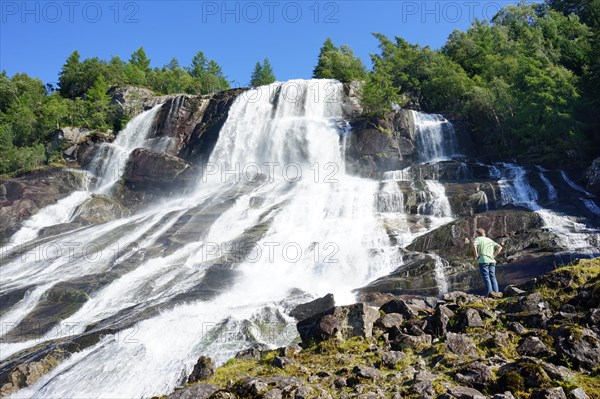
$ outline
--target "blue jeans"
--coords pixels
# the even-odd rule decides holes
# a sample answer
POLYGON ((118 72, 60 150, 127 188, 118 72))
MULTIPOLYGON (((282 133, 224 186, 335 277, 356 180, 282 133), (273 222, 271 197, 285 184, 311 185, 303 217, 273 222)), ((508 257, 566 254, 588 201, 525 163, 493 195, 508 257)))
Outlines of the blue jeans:
POLYGON ((489 296, 491 292, 499 292, 498 284, 496 278, 495 272, 495 268, 496 264, 494 263, 479 263, 479 269, 485 285, 486 287, 486 296, 489 296))

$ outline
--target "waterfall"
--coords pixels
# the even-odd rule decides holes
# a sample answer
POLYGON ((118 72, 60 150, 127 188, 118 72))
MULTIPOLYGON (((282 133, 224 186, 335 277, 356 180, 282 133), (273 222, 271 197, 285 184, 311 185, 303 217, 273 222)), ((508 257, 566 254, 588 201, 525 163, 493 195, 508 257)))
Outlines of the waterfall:
POLYGON ((44 208, 23 223, 23 227, 11 237, 10 243, 15 246, 35 239, 43 228, 69 222, 78 206, 91 197, 91 193, 107 193, 122 176, 127 160, 134 149, 145 146, 147 136, 155 116, 162 105, 159 105, 133 118, 119 134, 113 143, 103 143, 91 163, 90 168, 98 177, 97 183, 90 189, 88 177, 91 173, 85 173, 86 189, 82 191, 76 191, 54 204, 44 208))
POLYGON ((501 163, 501 177, 498 183, 501 190, 501 196, 503 205, 509 204, 523 206, 529 209, 534 210, 540 207, 537 205, 538 193, 529 183, 526 176, 526 170, 522 167, 516 165, 505 163, 501 163))
MULTIPOLYGON (((60 325, 41 331, 41 336, 23 341, 12 330, 5 331, 0 347, 3 358, 19 350, 53 342, 105 326, 116 328, 103 332, 101 341, 69 357, 35 384, 16 393, 17 397, 84 397, 107 398, 150 397, 172 391, 191 370, 199 354, 209 354, 220 364, 257 340, 275 347, 288 344, 296 337, 295 322, 284 314, 286 309, 309 298, 333 292, 338 304, 354 302, 352 290, 398 267, 398 251, 391 243, 376 207, 378 182, 347 175, 342 154, 343 117, 341 101, 327 101, 332 92, 343 93, 340 82, 323 80, 281 82, 251 90, 235 99, 195 191, 186 197, 173 197, 154 207, 136 215, 61 235, 43 244, 59 247, 66 242, 78 242, 74 256, 58 255, 25 260, 8 257, 3 267, 3 292, 27 288, 27 296, 5 313, 6 319, 18 323, 18 309, 34 309, 46 292, 64 283, 104 277, 103 283, 90 289, 87 301, 67 314, 60 325), (79 250, 93 244, 101 252, 94 261, 79 250)), ((106 146, 103 160, 95 164, 99 179, 98 189, 108 193, 115 176, 110 165, 125 159, 123 148, 131 147, 118 141, 106 146)), ((148 121, 141 121, 135 130, 143 137, 148 121)))
POLYGON ((561 175, 564 181, 573 189, 587 195, 591 195, 590 193, 585 190, 585 189, 578 185, 570 179, 564 171, 560 171, 561 175))
POLYGON ((435 275, 435 279, 438 290, 438 295, 442 295, 448 292, 448 283, 446 275, 444 270, 446 265, 444 260, 436 254, 430 254, 433 258, 435 262, 435 270, 434 268, 435 275))
POLYGON ((580 198, 589 211, 595 214, 600 216, 600 208, 593 200, 585 198, 580 198))
POLYGON ((411 111, 412 116, 415 124, 416 132, 415 131, 418 151, 422 162, 427 162, 438 161, 448 159, 452 156, 457 154, 457 148, 456 137, 453 125, 440 115, 434 114, 427 114, 415 111, 411 111))
POLYGON ((404 213, 404 197, 398 185, 398 182, 393 180, 389 180, 382 183, 382 187, 377 196, 377 208, 379 212, 386 213, 404 213))
POLYGON ((399 170, 390 171, 384 172, 383 176, 383 180, 385 181, 389 180, 400 181, 408 181, 406 182, 412 181, 413 177, 412 169, 411 167, 407 167, 407 168, 399 170))
MULTIPOLYGON (((564 250, 555 254, 561 262, 561 257, 565 256, 567 261, 571 260, 573 254, 577 257, 590 257, 597 256, 600 252, 597 246, 600 241, 600 231, 591 228, 571 217, 558 212, 540 207, 537 202, 538 195, 534 188, 530 186, 526 176, 527 172, 523 167, 511 164, 500 164, 502 177, 499 181, 503 205, 509 204, 523 206, 536 212, 542 219, 546 228, 555 234, 564 250)), ((567 177, 563 173, 563 178, 567 177)))
POLYGON ((151 109, 144 112, 137 116, 128 123, 123 131, 117 135, 116 139, 111 143, 103 143, 101 148, 97 152, 89 167, 90 171, 98 176, 98 180, 94 191, 98 193, 109 193, 116 182, 120 179, 124 172, 127 161, 132 151, 138 148, 150 147, 148 141, 148 137, 154 118, 162 106, 162 104, 156 106, 151 109))
POLYGON ((418 206, 419 214, 430 215, 440 218, 447 217, 451 217, 452 215, 450 204, 445 192, 445 188, 439 181, 427 180, 425 182, 429 199, 418 206))
POLYGON ((540 166, 536 166, 536 167, 539 171, 539 176, 546 186, 548 191, 548 197, 549 201, 554 202, 556 202, 558 197, 557 192, 555 188, 548 178, 546 177, 544 173, 546 170, 540 166))

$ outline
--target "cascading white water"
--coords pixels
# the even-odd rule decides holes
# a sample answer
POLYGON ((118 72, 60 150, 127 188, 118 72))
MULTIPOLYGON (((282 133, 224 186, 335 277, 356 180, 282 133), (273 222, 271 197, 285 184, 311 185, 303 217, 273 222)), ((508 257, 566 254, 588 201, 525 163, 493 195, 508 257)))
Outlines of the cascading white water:
POLYGON ((456 137, 453 125, 439 114, 427 114, 415 111, 411 111, 416 130, 416 137, 417 147, 422 162, 427 162, 438 161, 448 159, 452 156, 457 154, 457 148, 456 137))
MULTIPOLYGON (((340 84, 332 80, 280 82, 253 90, 235 100, 193 197, 167 200, 156 208, 128 218, 89 228, 85 235, 74 233, 82 243, 98 242, 123 248, 129 242, 136 242, 136 247, 144 250, 145 256, 139 265, 92 294, 87 302, 63 322, 73 326, 76 334, 88 326, 113 315, 167 302, 181 295, 192 295, 188 301, 179 302, 115 335, 108 334, 99 343, 73 355, 32 386, 17 393, 15 397, 77 397, 114 398, 147 397, 172 391, 180 382, 180 375, 189 373, 198 355, 208 353, 220 363, 247 346, 252 339, 278 346, 289 343, 295 336, 295 322, 284 315, 284 303, 294 303, 297 290, 316 297, 333 291, 338 304, 354 301, 352 290, 398 267, 397 251, 392 247, 375 206, 378 182, 345 175, 340 140, 341 101, 327 101, 332 91, 342 93, 340 84), (205 233, 190 237, 188 242, 165 252, 153 251, 182 216, 203 207, 222 203, 223 208, 205 233), (215 292, 209 301, 194 299, 193 293, 213 272, 214 263, 226 262, 214 284, 227 284, 221 288, 210 286, 215 292), (220 251, 237 240, 254 248, 250 256, 220 251)), ((7 288, 13 289, 30 284, 40 287, 107 271, 122 261, 109 257, 93 263, 57 257, 46 261, 47 267, 15 261, 2 266, 11 276, 7 288)), ((62 332, 51 330, 42 338, 24 342, 0 343, 3 355, 53 339, 62 332)), ((140 252, 132 250, 121 255, 124 259, 140 252)), ((180 232, 190 224, 175 229, 180 232)))
POLYGON ((448 292, 448 288, 449 284, 445 272, 445 268, 446 266, 443 259, 439 256, 435 254, 429 254, 434 258, 435 264, 435 270, 434 268, 435 275, 435 279, 438 290, 438 295, 442 295, 448 292))
POLYGON ((74 192, 54 204, 44 208, 23 223, 23 227, 10 238, 10 245, 19 245, 35 239, 43 228, 69 222, 78 206, 91 197, 92 193, 97 193, 101 194, 109 192, 113 186, 122 176, 128 157, 134 149, 147 146, 146 139, 155 116, 162 105, 158 105, 150 110, 146 111, 132 119, 118 135, 113 143, 104 143, 95 156, 90 165, 90 170, 98 176, 98 182, 90 189, 88 179, 89 172, 85 174, 86 184, 85 190, 74 192))
POLYGON ((500 187, 502 202, 505 206, 507 204, 519 205, 534 210, 540 207, 537 205, 538 193, 529 183, 526 176, 526 170, 522 167, 515 165, 505 163, 501 163, 501 177, 498 183, 500 187))
POLYGON ((587 195, 591 195, 590 193, 585 190, 585 189, 578 185, 567 176, 566 172, 562 171, 561 170, 561 175, 563 179, 569 186, 575 190, 587 195))
POLYGON ((585 198, 580 198, 588 210, 596 215, 600 215, 600 208, 593 200, 585 198))
POLYGON ((432 180, 426 180, 425 182, 427 189, 427 193, 429 197, 429 200, 422 203, 418 207, 420 215, 421 214, 431 215, 440 218, 447 217, 451 217, 452 215, 450 204, 445 192, 445 188, 440 182, 432 180))
POLYGON ((90 171, 98 176, 98 180, 94 191, 98 193, 108 193, 123 174, 128 159, 133 149, 149 147, 148 137, 154 118, 162 106, 162 104, 156 106, 149 110, 145 111, 130 121, 122 132, 118 134, 115 140, 111 143, 103 143, 101 148, 97 152, 89 167, 90 171))
POLYGON ((558 197, 557 191, 553 185, 543 172, 540 172, 539 175, 540 179, 544 182, 547 188, 548 192, 548 199, 552 202, 556 202, 558 197))
POLYGON ((379 212, 386 213, 404 213, 404 196, 399 187, 397 181, 391 180, 382 182, 382 187, 377 196, 377 208, 379 212))
MULTIPOLYGON (((530 186, 526 176, 527 172, 523 167, 512 164, 502 163, 500 168, 502 176, 499 182, 503 204, 510 204, 522 206, 536 212, 543 220, 546 228, 555 233, 557 238, 565 249, 565 253, 575 253, 590 256, 594 256, 600 253, 596 243, 600 243, 598 231, 590 228, 571 217, 552 210, 540 207, 537 202, 538 194, 536 190, 530 186)), ((563 173, 563 178, 567 177, 563 173)))

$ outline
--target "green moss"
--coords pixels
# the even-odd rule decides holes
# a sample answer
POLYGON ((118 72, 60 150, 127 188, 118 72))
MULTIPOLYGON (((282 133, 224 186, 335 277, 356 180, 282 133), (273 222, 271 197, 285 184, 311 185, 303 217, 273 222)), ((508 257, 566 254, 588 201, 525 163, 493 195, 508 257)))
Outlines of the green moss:
POLYGON ((508 371, 499 378, 498 383, 501 392, 506 391, 510 391, 513 395, 517 396, 525 390, 525 382, 522 376, 516 371, 508 371))

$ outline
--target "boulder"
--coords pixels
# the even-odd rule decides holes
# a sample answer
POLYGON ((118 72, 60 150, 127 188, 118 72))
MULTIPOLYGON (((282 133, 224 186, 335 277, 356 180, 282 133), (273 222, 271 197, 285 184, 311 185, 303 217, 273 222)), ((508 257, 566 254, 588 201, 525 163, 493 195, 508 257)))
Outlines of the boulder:
POLYGON ((387 368, 392 369, 397 365, 397 363, 405 357, 404 353, 400 351, 387 351, 382 354, 382 362, 387 368))
POLYGON ((397 350, 402 350, 408 348, 416 352, 425 350, 431 346, 433 339, 432 335, 425 334, 417 336, 405 334, 401 332, 397 332, 391 344, 392 349, 397 350))
POLYGON ((562 387, 555 387, 557 388, 538 389, 534 390, 529 399, 567 399, 567 398, 562 387))
POLYGON ((81 225, 92 224, 99 224, 104 223, 127 216, 129 212, 125 207, 113 198, 105 195, 94 194, 75 209, 73 216, 73 222, 83 224, 81 225))
POLYGON ((461 323, 463 327, 473 328, 478 327, 484 327, 483 321, 478 311, 472 308, 467 308, 462 315, 462 319, 461 323))
POLYGON ((395 299, 386 303, 380 307, 380 310, 387 314, 399 314, 405 319, 409 320, 418 317, 419 313, 419 309, 414 305, 410 305, 403 299, 395 299))
POLYGON ((493 382, 493 374, 490 367, 481 362, 473 362, 458 371, 455 376, 455 380, 460 383, 479 390, 483 390, 493 382))
POLYGON ((460 386, 450 387, 448 391, 452 398, 461 399, 486 399, 486 396, 477 390, 472 388, 460 386))
POLYGON ((284 356, 277 356, 272 360, 271 364, 272 366, 280 369, 284 369, 289 365, 293 363, 292 360, 284 356))
POLYGON ((166 397, 168 399, 207 399, 211 397, 219 389, 216 385, 205 383, 197 384, 176 391, 166 397))
POLYGON ((555 342, 555 347, 557 354, 560 358, 566 357, 574 366, 584 371, 591 371, 595 369, 600 362, 600 341, 597 336, 592 330, 578 326, 563 326, 550 332, 555 342))
POLYGON ((367 366, 363 365, 358 365, 353 368, 353 373, 358 376, 362 378, 369 379, 376 379, 381 378, 381 374, 380 371, 372 367, 367 366))
POLYGON ((568 398, 571 399, 590 399, 590 398, 587 394, 583 388, 579 387, 572 390, 568 393, 568 398))
POLYGON ((267 345, 258 343, 247 349, 238 352, 235 356, 236 359, 245 360, 255 360, 257 361, 261 359, 262 353, 271 349, 267 345))
POLYGON ((399 327, 403 324, 404 320, 403 316, 398 313, 388 313, 390 314, 385 314, 380 317, 375 323, 376 326, 381 328, 387 330, 393 327, 399 327))
POLYGON ((345 339, 357 336, 367 337, 371 337, 374 322, 379 318, 379 312, 364 304, 360 303, 354 305, 335 307, 327 310, 321 313, 299 322, 297 326, 301 339, 305 343, 316 340, 317 341, 325 340, 330 338, 345 339))
POLYGON ((538 337, 532 336, 526 338, 520 345, 517 349, 517 352, 522 356, 546 357, 554 355, 554 352, 547 347, 538 337))
POLYGON ((507 313, 506 318, 511 321, 517 321, 529 327, 541 327, 545 325, 548 320, 552 317, 552 312, 548 303, 543 298, 539 292, 531 293, 533 294, 510 298, 504 303, 502 305, 507 313))
POLYGON ((194 383, 200 381, 206 380, 212 378, 215 374, 215 362, 209 357, 205 356, 201 356, 198 360, 194 367, 192 372, 188 378, 188 383, 194 383))
POLYGON ((476 357, 477 355, 476 346, 474 341, 473 341, 464 334, 457 334, 450 332, 446 335, 446 348, 452 353, 459 356, 465 356, 476 357))
POLYGON ((303 320, 322 312, 335 306, 333 294, 328 294, 321 298, 316 299, 307 303, 301 304, 297 306, 290 311, 289 315, 299 321, 303 320))
POLYGON ((434 315, 428 320, 428 327, 427 331, 431 333, 436 336, 441 336, 445 335, 448 331, 448 327, 450 320, 454 317, 454 313, 447 305, 441 305, 436 308, 434 315))
POLYGON ((176 189, 180 189, 193 181, 195 173, 189 163, 177 157, 160 153, 144 148, 138 148, 132 152, 128 161, 122 178, 126 186, 135 191, 147 191, 163 193, 168 193, 176 189))

